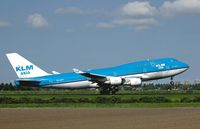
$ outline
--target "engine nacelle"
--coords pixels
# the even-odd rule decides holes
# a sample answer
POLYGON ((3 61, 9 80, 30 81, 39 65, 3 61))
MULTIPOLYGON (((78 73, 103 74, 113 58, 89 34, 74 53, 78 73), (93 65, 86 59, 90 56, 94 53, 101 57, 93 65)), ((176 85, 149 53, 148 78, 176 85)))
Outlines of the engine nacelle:
POLYGON ((105 83, 105 84, 116 85, 121 85, 122 83, 122 78, 120 77, 108 77, 110 78, 106 78, 108 79, 105 83))
POLYGON ((124 82, 123 85, 128 86, 141 86, 142 84, 142 80, 139 78, 124 78, 124 82))

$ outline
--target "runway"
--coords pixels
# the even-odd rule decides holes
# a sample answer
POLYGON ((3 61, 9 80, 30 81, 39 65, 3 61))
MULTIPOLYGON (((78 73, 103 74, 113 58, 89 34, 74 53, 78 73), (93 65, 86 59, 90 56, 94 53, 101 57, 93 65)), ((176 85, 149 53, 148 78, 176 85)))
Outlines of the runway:
POLYGON ((200 108, 144 108, 138 109, 140 108, 128 109, 114 109, 110 108, 106 109, 102 108, 92 109, 85 109, 73 108, 75 109, 67 108, 17 108, 11 109, 0 109, 0 128, 3 129, 200 129, 200 108))

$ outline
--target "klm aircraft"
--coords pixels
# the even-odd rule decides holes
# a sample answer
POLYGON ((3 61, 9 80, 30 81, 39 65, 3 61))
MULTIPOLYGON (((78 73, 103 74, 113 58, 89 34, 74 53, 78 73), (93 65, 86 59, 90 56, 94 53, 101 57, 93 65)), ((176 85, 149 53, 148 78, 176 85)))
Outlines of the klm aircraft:
POLYGON ((16 73, 19 78, 15 80, 16 86, 31 86, 51 88, 66 88, 70 89, 87 88, 100 88, 100 93, 104 93, 108 94, 110 93, 114 94, 118 91, 118 87, 123 85, 124 86, 130 86, 132 87, 141 86, 144 81, 154 80, 159 79, 171 77, 171 80, 170 84, 174 85, 173 77, 177 75, 186 71, 190 67, 184 63, 173 58, 164 58, 153 60, 149 60, 134 62, 113 67, 92 70, 88 70, 82 71, 77 69, 73 69, 73 72, 67 73, 59 73, 53 70, 52 74, 46 72, 41 69, 18 54, 16 53, 8 53, 6 55, 16 73))

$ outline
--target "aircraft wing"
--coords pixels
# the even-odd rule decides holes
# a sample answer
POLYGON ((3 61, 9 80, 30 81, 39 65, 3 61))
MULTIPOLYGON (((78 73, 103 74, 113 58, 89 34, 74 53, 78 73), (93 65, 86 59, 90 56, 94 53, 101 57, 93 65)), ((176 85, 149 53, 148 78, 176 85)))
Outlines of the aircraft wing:
POLYGON ((76 73, 84 76, 92 79, 92 81, 101 82, 103 82, 107 80, 107 76, 96 74, 91 73, 83 71, 77 69, 73 69, 74 72, 76 73))

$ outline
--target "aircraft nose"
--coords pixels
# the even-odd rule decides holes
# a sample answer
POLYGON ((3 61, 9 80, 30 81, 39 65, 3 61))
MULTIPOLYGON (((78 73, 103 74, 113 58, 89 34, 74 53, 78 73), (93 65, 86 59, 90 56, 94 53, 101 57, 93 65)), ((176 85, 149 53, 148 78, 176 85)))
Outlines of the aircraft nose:
POLYGON ((189 65, 187 64, 182 62, 183 67, 187 69, 189 69, 189 65))

